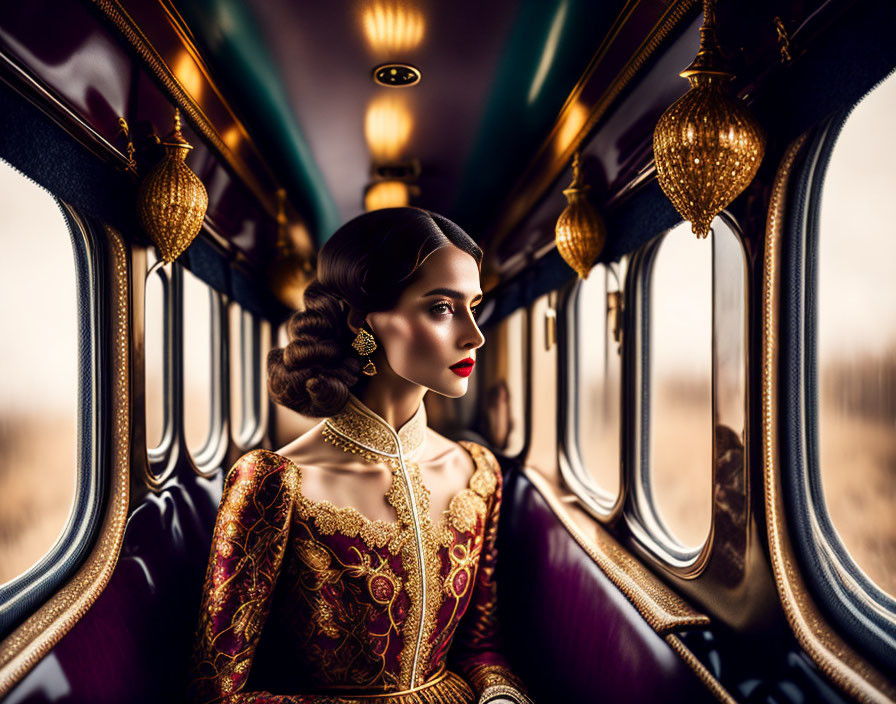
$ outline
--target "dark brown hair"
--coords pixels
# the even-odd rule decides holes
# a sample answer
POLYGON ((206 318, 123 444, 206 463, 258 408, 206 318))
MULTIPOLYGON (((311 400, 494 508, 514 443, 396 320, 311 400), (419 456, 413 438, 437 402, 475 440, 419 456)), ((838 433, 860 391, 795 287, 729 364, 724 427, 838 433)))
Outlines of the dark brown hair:
POLYGON ((305 309, 294 313, 288 321, 289 344, 268 354, 268 387, 273 400, 306 416, 327 417, 341 410, 361 375, 362 359, 351 346, 354 334, 348 324, 349 305, 365 314, 392 309, 427 257, 442 246, 453 245, 470 254, 480 265, 483 252, 469 235, 447 218, 419 208, 404 207, 380 209, 359 215, 339 228, 322 247, 318 257, 316 277, 304 292, 305 309))

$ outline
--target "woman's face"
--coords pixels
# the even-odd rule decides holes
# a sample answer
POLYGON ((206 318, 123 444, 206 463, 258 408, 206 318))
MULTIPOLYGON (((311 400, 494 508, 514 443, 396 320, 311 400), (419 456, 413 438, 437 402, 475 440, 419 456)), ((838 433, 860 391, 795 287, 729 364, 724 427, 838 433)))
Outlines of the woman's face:
POLYGON ((466 392, 473 367, 461 366, 459 373, 449 368, 465 360, 476 362, 476 350, 484 344, 484 338, 475 321, 474 314, 482 298, 477 261, 469 254, 454 246, 445 246, 430 254, 419 269, 416 281, 405 290, 392 310, 367 314, 366 319, 393 372, 404 379, 449 397, 460 397, 466 392))

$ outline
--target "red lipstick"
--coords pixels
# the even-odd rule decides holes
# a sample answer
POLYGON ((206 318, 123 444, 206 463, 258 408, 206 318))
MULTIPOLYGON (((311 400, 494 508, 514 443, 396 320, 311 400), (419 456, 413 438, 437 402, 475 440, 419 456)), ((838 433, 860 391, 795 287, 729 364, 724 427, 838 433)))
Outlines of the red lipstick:
POLYGON ((475 360, 469 357, 449 367, 454 373, 465 378, 471 374, 475 361, 475 360))

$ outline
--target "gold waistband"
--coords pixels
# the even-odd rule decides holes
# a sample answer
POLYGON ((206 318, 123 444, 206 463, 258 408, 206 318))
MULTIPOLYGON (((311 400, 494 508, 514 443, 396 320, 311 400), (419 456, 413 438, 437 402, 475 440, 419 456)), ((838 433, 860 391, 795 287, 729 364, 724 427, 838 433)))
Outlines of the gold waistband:
POLYGON ((459 675, 446 669, 444 665, 433 678, 419 686, 409 689, 392 692, 369 693, 369 691, 339 692, 330 691, 322 692, 325 696, 328 704, 393 704, 475 704, 475 695, 467 682, 459 675))

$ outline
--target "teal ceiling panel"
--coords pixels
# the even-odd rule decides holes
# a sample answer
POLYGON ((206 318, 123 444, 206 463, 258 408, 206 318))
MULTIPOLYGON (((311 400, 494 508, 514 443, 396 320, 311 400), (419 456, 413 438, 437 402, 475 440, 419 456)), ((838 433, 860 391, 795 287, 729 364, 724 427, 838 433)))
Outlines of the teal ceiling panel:
POLYGON ((521 5, 496 73, 492 91, 476 138, 465 165, 459 194, 453 211, 461 224, 471 231, 482 231, 496 214, 496 210, 551 129, 568 97, 624 5, 622 0, 596 2, 592 0, 525 0, 521 5))
POLYGON ((271 169, 283 179, 290 199, 307 219, 308 226, 319 245, 341 224, 337 210, 286 97, 282 78, 264 40, 252 11, 239 0, 175 0, 176 8, 186 22, 200 51, 213 72, 221 89, 231 101, 263 153, 269 158, 271 169))

